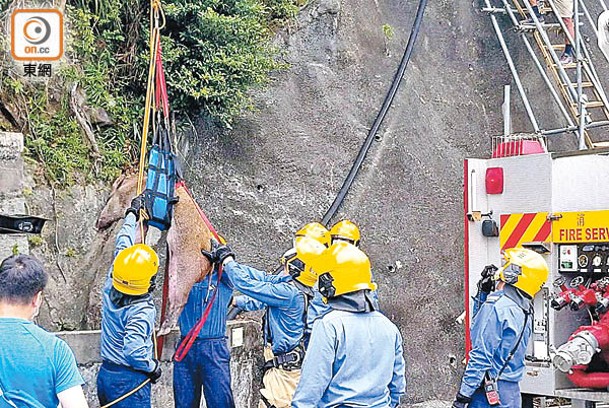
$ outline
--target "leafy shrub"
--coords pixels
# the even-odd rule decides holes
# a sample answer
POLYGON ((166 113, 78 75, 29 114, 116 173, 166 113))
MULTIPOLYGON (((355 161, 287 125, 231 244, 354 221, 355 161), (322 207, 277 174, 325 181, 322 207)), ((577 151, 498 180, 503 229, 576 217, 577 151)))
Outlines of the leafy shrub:
MULTIPOLYGON (((72 183, 83 177, 109 179, 115 177, 121 168, 137 159, 139 140, 134 129, 141 130, 148 64, 149 2, 137 0, 68 0, 65 13, 68 24, 67 62, 57 71, 54 79, 47 83, 24 82, 9 73, 5 62, 0 83, 0 99, 12 99, 25 117, 27 152, 44 163, 49 178, 60 183, 72 183), (101 155, 101 166, 94 166, 95 160, 69 104, 74 83, 84 91, 84 110, 105 112, 112 123, 94 124, 94 131, 101 155)), ((236 115, 251 107, 249 90, 268 83, 270 72, 286 67, 276 59, 278 50, 270 43, 275 30, 295 15, 304 0, 163 0, 166 22, 162 35, 163 55, 172 109, 182 113, 202 114, 224 126, 229 126, 236 115)), ((11 127, 4 121, 0 121, 0 129, 11 127)))

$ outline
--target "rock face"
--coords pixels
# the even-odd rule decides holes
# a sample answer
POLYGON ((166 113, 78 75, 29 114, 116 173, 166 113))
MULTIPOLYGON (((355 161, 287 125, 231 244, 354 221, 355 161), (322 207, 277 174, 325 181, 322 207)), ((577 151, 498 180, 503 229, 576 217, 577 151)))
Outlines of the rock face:
MULTIPOLYGON (((0 214, 27 214, 26 210, 25 199, 23 194, 24 184, 24 165, 21 155, 24 148, 23 134, 16 133, 0 132, 0 214)), ((21 253, 28 253, 29 247, 27 236, 24 234, 0 235, 0 261, 17 251, 21 253)))

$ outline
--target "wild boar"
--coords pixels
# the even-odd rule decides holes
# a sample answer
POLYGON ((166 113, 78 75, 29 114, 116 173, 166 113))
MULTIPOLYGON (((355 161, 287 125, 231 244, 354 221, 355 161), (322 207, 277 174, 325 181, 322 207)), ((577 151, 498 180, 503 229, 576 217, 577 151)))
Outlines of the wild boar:
POLYGON ((132 200, 136 195, 138 176, 137 172, 129 172, 120 176, 113 184, 112 191, 106 204, 99 216, 96 223, 96 227, 100 230, 104 230, 111 226, 113 223, 124 217, 125 211, 130 205, 132 200))
POLYGON ((209 250, 212 235, 200 216, 197 205, 185 188, 180 186, 175 191, 180 200, 174 206, 174 211, 172 219, 172 223, 167 235, 167 241, 169 249, 169 294, 166 317, 157 335, 166 335, 176 324, 179 316, 188 298, 189 292, 194 284, 204 279, 212 271, 212 265, 206 257, 202 255, 201 249, 209 250))
MULTIPOLYGON (((158 335, 167 334, 176 324, 179 316, 188 298, 188 294, 195 283, 201 281, 212 270, 212 266, 206 257, 201 254, 201 249, 209 250, 212 235, 200 216, 197 204, 184 187, 177 187, 175 193, 179 200, 174 206, 171 226, 167 233, 169 272, 169 292, 166 316, 158 335)), ((115 181, 112 192, 97 221, 97 229, 104 230, 123 217, 133 198, 136 194, 137 184, 137 174, 125 174, 115 181)), ((141 243, 138 227, 136 240, 141 243)))

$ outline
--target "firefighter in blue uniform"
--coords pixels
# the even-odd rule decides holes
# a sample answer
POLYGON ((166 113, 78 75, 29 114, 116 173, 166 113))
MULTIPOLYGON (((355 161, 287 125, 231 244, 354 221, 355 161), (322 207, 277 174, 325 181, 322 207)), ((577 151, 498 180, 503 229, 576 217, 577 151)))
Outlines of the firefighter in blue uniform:
POLYGON ((397 407, 406 388, 402 338, 396 326, 376 310, 377 304, 370 292, 377 288, 371 281, 371 270, 369 258, 354 245, 344 242, 336 242, 321 255, 318 260, 309 262, 319 276, 319 291, 327 301, 331 310, 315 321, 306 357, 303 363, 301 380, 293 399, 292 408, 359 406, 373 408, 397 407))
POLYGON ((174 398, 176 408, 196 408, 200 406, 202 388, 207 407, 222 408, 235 408, 231 386, 230 363, 230 353, 226 336, 226 323, 227 309, 232 297, 233 287, 228 271, 224 270, 220 280, 217 268, 212 273, 208 275, 205 280, 194 285, 190 292, 188 300, 179 318, 180 335, 185 336, 198 322, 212 298, 214 290, 218 291, 208 317, 192 347, 183 360, 174 362, 173 384, 174 398))
MULTIPOLYGON (((97 378, 98 398, 102 406, 111 402, 127 394, 149 379, 154 384, 161 375, 160 363, 154 357, 153 338, 156 312, 151 293, 154 288, 154 280, 158 271, 159 259, 154 250, 145 244, 135 244, 137 218, 141 211, 147 212, 148 202, 144 193, 132 201, 116 240, 113 265, 110 269, 102 293, 101 367, 97 378)), ((112 406, 116 408, 149 408, 151 404, 151 386, 148 382, 144 387, 112 406)))
MULTIPOLYGON (((361 235, 359 229, 356 224, 349 220, 343 220, 334 224, 330 231, 318 223, 311 223, 306 225, 296 233, 296 241, 301 236, 308 236, 316 239, 321 243, 328 246, 337 242, 347 242, 359 248, 361 235)), ((314 322, 319 318, 330 311, 331 309, 323 300, 322 296, 317 289, 314 289, 314 296, 309 305, 307 315, 306 338, 308 343, 314 322)), ((375 289, 371 294, 375 301, 378 302, 378 293, 375 289)))
POLYGON ((542 256, 530 250, 521 248, 513 248, 505 250, 503 266, 497 272, 498 279, 497 290, 489 295, 473 317, 471 331, 472 347, 459 391, 453 404, 455 408, 474 408, 495 406, 512 408, 521 407, 521 398, 519 384, 525 370, 524 360, 528 342, 532 331, 532 300, 547 280, 549 272, 548 266, 542 256))
POLYGON ((246 311, 266 309, 263 330, 265 345, 265 369, 259 407, 290 408, 293 394, 300 377, 300 369, 304 353, 302 342, 304 331, 307 296, 312 296, 311 288, 316 280, 316 276, 296 255, 296 249, 289 250, 282 258, 284 269, 282 273, 275 276, 234 261, 234 254, 228 246, 212 241, 212 252, 207 254, 211 262, 224 265, 225 271, 230 275, 235 288, 244 295, 235 298, 234 305, 246 311))

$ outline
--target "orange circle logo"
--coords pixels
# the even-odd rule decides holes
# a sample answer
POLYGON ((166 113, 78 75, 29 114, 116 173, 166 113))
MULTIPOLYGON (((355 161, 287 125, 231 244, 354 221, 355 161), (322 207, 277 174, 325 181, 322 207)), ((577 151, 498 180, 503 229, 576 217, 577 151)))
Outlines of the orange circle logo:
POLYGON ((41 17, 36 16, 28 19, 25 23, 23 27, 23 35, 27 42, 33 45, 37 45, 45 43, 49 38, 51 34, 51 27, 48 21, 41 17))

